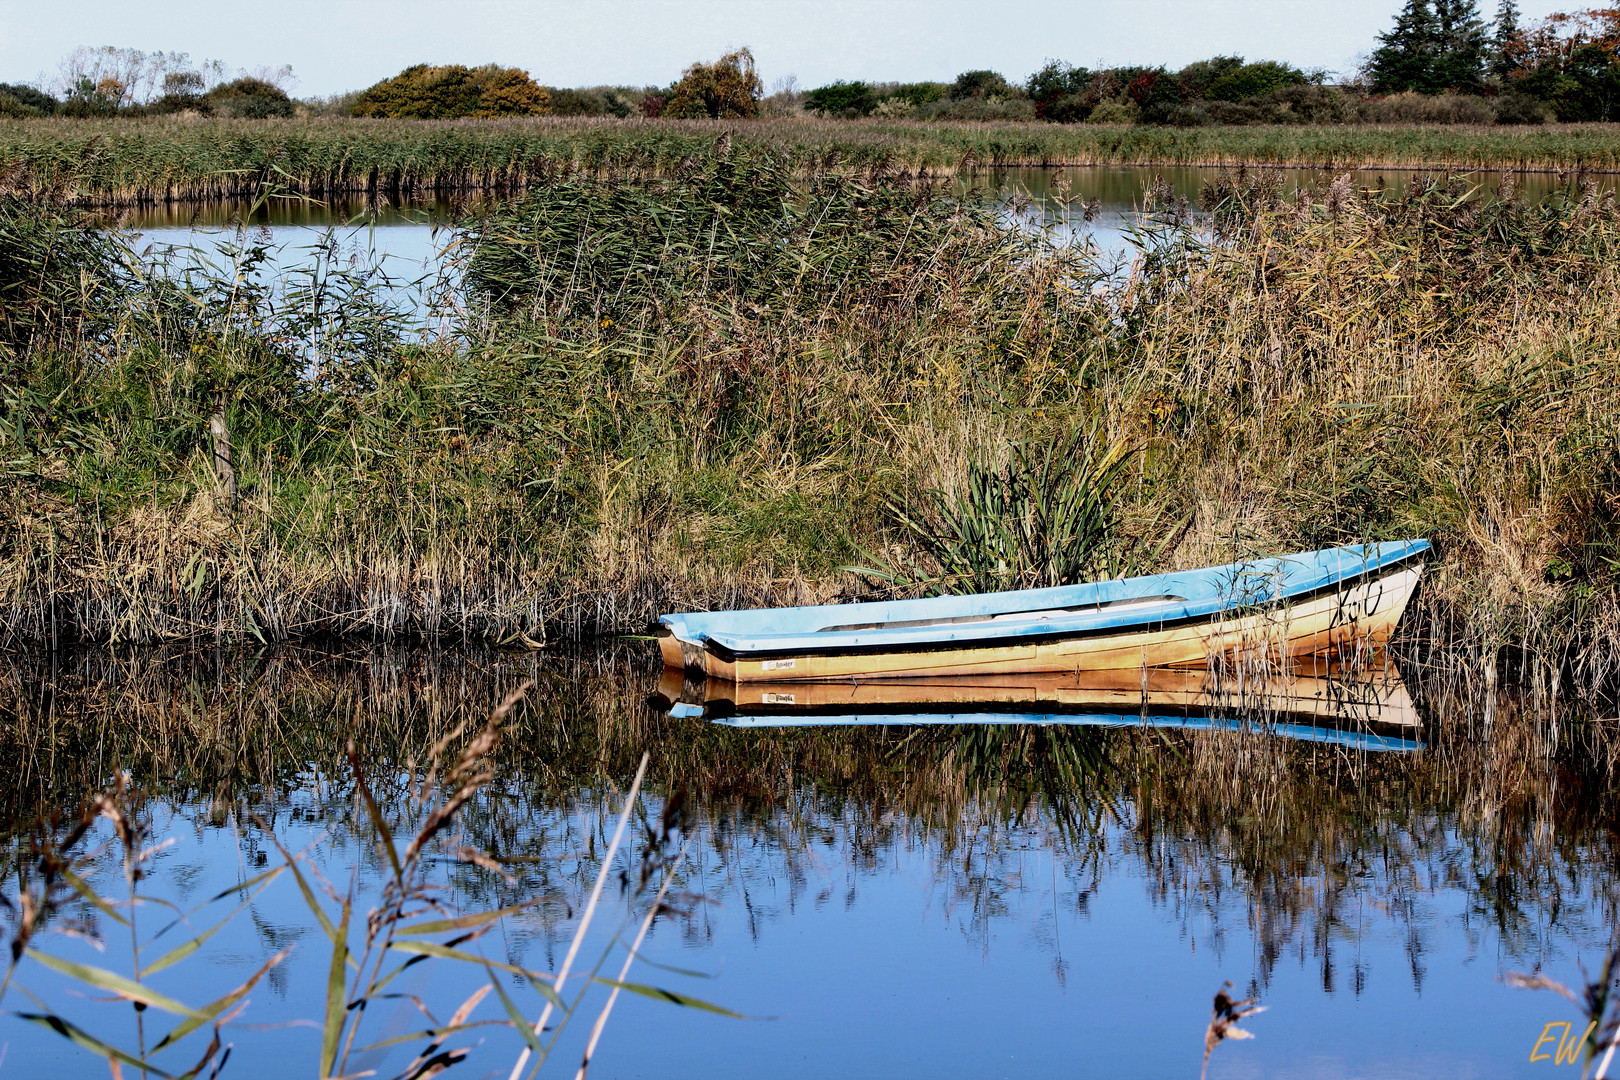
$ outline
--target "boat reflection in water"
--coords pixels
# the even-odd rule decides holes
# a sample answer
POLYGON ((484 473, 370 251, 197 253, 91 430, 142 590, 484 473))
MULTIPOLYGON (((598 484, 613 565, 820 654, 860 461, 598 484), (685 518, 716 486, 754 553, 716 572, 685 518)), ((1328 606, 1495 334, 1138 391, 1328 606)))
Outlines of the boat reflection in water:
POLYGON ((986 725, 1039 724, 1265 732, 1281 737, 1371 751, 1413 751, 1422 749, 1420 720, 1412 698, 1392 663, 1351 668, 1322 664, 1248 680, 1205 671, 1158 669, 843 682, 739 683, 666 669, 653 705, 673 716, 699 718, 730 726, 756 728, 851 725, 986 725))

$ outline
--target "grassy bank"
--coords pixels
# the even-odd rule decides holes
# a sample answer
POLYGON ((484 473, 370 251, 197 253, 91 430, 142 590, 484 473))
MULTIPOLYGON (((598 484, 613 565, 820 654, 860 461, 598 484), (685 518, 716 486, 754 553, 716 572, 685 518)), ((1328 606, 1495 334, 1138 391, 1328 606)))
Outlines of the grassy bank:
POLYGON ((693 156, 704 156, 722 131, 741 144, 769 148, 809 171, 837 162, 856 169, 953 170, 964 166, 1143 164, 1176 165, 1275 164, 1327 169, 1371 165, 1406 168, 1476 168, 1620 170, 1620 131, 1609 125, 1568 125, 1524 128, 1451 126, 1299 126, 1184 129, 1138 126, 804 120, 732 122, 581 119, 438 122, 330 120, 0 120, 0 175, 10 185, 62 192, 90 203, 113 204, 252 196, 267 179, 312 196, 513 190, 567 173, 668 173, 693 156))
MULTIPOLYGON (((1109 492, 1108 565, 1120 570, 1195 566, 1352 540, 1431 536, 1439 549, 1410 625, 1412 650, 1437 649, 1495 672, 1504 660, 1589 687, 1611 676, 1620 657, 1620 387, 1614 383, 1620 220, 1606 198, 1579 188, 1530 205, 1508 191, 1465 205, 1453 183, 1415 184, 1397 199, 1336 186, 1295 198, 1266 174, 1235 178, 1207 193, 1218 234, 1191 231, 1166 201, 1129 282, 1102 279, 1088 255, 923 186, 825 173, 806 188, 788 163, 736 146, 657 183, 575 177, 545 185, 499 215, 468 223, 460 240, 473 304, 440 336, 412 335, 363 274, 328 265, 286 293, 256 286, 252 263, 185 279, 121 259, 63 212, 11 200, 0 223, 5 379, 0 454, 6 473, 0 603, 10 642, 266 640, 330 634, 533 642, 639 628, 664 609, 845 598, 876 587, 842 566, 927 560, 902 518, 929 518, 928 489, 955 494, 1089 434, 1130 457, 1109 492), (210 422, 228 428, 240 501, 233 509, 213 476, 210 422)), ((1030 582, 1034 561, 987 584, 1030 582)), ((1046 474, 1073 474, 1061 454, 1046 474)))

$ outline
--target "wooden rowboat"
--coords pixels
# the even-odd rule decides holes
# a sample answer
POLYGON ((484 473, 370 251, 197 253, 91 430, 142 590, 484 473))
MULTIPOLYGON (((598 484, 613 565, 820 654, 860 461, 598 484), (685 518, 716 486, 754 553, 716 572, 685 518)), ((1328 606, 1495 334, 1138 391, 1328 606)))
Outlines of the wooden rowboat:
POLYGON ((1257 679, 1240 679, 1186 669, 1052 673, 842 682, 742 683, 694 677, 667 668, 653 704, 674 717, 699 718, 727 726, 757 728, 861 725, 998 725, 1023 724, 1261 731, 1281 737, 1376 751, 1421 749, 1418 712, 1396 669, 1387 663, 1351 668, 1315 662, 1257 679))
POLYGON ((1380 644, 1392 634, 1421 575, 1427 540, 1355 545, 1189 571, 1040 589, 898 601, 665 615, 656 630, 666 665, 738 682, 871 679, 1206 666, 1213 656, 1276 658, 1321 655, 1348 647, 1380 644))

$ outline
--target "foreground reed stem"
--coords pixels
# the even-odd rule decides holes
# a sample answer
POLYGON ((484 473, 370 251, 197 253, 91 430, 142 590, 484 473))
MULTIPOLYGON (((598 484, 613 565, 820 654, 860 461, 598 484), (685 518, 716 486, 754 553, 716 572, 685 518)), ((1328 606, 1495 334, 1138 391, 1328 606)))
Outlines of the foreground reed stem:
MULTIPOLYGON (((635 805, 650 758, 649 754, 644 752, 625 796, 623 807, 611 841, 606 851, 589 899, 582 912, 580 924, 576 930, 554 983, 560 994, 595 914, 605 884, 635 805)), ((519 1054, 509 1076, 509 1080, 517 1080, 531 1056, 530 1048, 526 1046, 519 1054)), ((551 1016, 553 1005, 549 1000, 533 1026, 533 1033, 537 1038, 544 1032, 546 1023, 551 1016)), ((561 1032, 560 1024, 547 1049, 554 1045, 561 1032)), ((530 1072, 533 1076, 545 1059, 541 1058, 530 1072)))

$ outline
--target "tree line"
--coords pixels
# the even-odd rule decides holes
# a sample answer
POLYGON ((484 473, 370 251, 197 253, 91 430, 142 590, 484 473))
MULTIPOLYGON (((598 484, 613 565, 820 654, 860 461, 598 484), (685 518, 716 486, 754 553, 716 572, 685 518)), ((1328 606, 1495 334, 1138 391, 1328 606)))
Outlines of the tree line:
POLYGON ((231 71, 221 60, 193 61, 189 54, 104 46, 76 48, 60 60, 55 76, 36 85, 0 83, 0 116, 18 117, 52 115, 85 117, 158 115, 188 111, 202 115, 252 118, 295 115, 298 107, 286 90, 293 80, 291 67, 231 71))
POLYGON ((1053 59, 1018 85, 991 71, 968 71, 951 83, 870 83, 842 80, 808 91, 804 108, 825 116, 943 119, 1038 119, 1062 123, 1081 122, 1169 124, 1326 123, 1425 121, 1526 123, 1620 120, 1620 8, 1578 10, 1525 23, 1514 0, 1500 0, 1494 19, 1485 21, 1475 0, 1407 0, 1390 29, 1380 36, 1364 67, 1350 79, 1330 86, 1328 71, 1307 71, 1279 61, 1250 62, 1239 56, 1216 56, 1180 68, 1125 66, 1094 70, 1053 59))
POLYGON ((74 49, 61 63, 56 77, 39 85, 0 83, 0 117, 62 116, 82 117, 190 114, 203 116, 264 117, 320 114, 431 119, 558 115, 598 115, 682 118, 745 118, 758 115, 764 91, 751 52, 746 47, 727 53, 714 62, 695 62, 667 87, 550 88, 540 84, 523 69, 490 64, 481 66, 416 64, 359 92, 297 102, 284 89, 292 79, 291 67, 230 76, 220 61, 192 62, 188 55, 107 47, 74 49))
POLYGON ((746 118, 760 115, 943 120, 1011 120, 1178 125, 1276 123, 1426 122, 1523 123, 1620 120, 1620 9, 1584 9, 1525 23, 1514 0, 1501 0, 1491 21, 1482 17, 1477 0, 1407 0, 1355 76, 1332 84, 1329 71, 1306 71, 1284 62, 1220 55, 1173 70, 1163 66, 1121 66, 1095 70, 1054 59, 1019 83, 987 68, 965 72, 952 81, 889 83, 841 80, 801 92, 790 78, 767 97, 748 48, 692 64, 666 87, 545 87, 519 67, 418 64, 359 92, 297 102, 286 92, 291 68, 230 73, 217 60, 193 64, 184 53, 149 53, 109 47, 74 50, 50 85, 0 84, 0 116, 133 116, 180 113, 254 118, 316 114, 435 119, 542 115, 689 118, 746 118))

